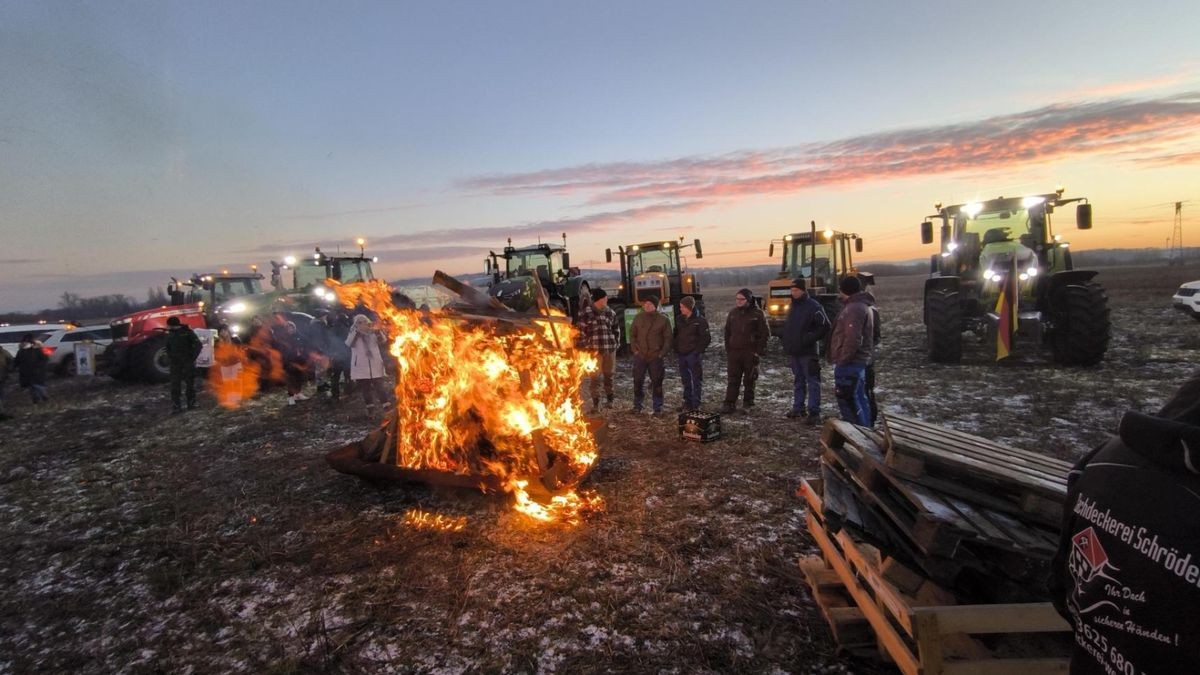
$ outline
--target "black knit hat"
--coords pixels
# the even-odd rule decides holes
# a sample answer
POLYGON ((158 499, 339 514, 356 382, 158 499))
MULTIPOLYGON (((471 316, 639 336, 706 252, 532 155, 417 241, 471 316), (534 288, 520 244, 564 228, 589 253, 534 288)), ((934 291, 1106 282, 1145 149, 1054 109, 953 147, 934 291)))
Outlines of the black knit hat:
POLYGON ((854 276, 845 276, 839 283, 839 290, 846 295, 853 295, 862 291, 862 283, 858 277, 854 276))
POLYGON ((178 326, 182 324, 178 316, 172 316, 167 319, 166 324, 169 326, 178 326))
POLYGON ((791 288, 797 288, 802 290, 806 290, 806 280, 802 277, 798 277, 793 280, 791 284, 791 288))
POLYGON ((652 293, 642 295, 641 302, 643 303, 648 301, 658 305, 659 301, 659 295, 652 293))
POLYGON ((607 298, 607 293, 602 288, 596 287, 598 288, 591 289, 591 297, 593 301, 597 301, 603 298, 607 298))
POLYGON ((748 288, 741 288, 737 293, 737 295, 741 295, 746 298, 747 301, 752 301, 754 297, 753 292, 748 288))

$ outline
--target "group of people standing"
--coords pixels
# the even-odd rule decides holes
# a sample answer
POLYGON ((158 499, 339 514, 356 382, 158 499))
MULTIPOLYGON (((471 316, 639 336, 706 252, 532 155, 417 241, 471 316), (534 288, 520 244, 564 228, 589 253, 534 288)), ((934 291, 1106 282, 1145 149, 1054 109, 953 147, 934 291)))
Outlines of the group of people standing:
MULTIPOLYGON (((386 334, 373 315, 364 310, 358 313, 318 310, 302 330, 283 313, 273 314, 270 324, 254 316, 247 338, 236 337, 225 324, 218 327, 217 351, 232 355, 218 358, 216 377, 221 377, 222 369, 254 363, 260 386, 281 382, 286 390, 288 407, 311 398, 303 392, 309 381, 315 382, 316 393, 335 402, 340 400, 343 386, 351 382, 361 394, 367 410, 385 409, 391 399, 385 382, 393 373, 383 355, 386 351, 386 334), (222 349, 221 345, 236 345, 237 349, 231 352, 222 349)), ((176 316, 168 320, 167 350, 171 366, 171 396, 174 414, 181 412, 185 389, 188 410, 195 407, 195 361, 201 349, 200 339, 191 328, 181 324, 176 316)))
MULTIPOLYGON (((842 309, 832 321, 820 303, 807 292, 805 279, 799 277, 791 283, 791 302, 781 340, 793 377, 793 403, 786 417, 803 419, 811 426, 821 421, 821 345, 825 344, 825 355, 833 363, 834 389, 841 418, 865 426, 872 426, 878 416, 873 397, 875 350, 880 341, 880 316, 873 297, 858 276, 848 276, 838 285, 842 309)), ((628 342, 632 356, 633 402, 630 412, 642 413, 646 402, 645 379, 650 378, 651 415, 663 415, 665 358, 674 351, 682 385, 680 412, 699 410, 702 402, 703 354, 712 341, 708 321, 697 311, 694 298, 687 296, 681 298, 674 328, 666 315, 659 311, 659 298, 653 294, 641 295, 641 310, 629 325, 628 342)), ((754 408, 759 367, 770 338, 770 328, 750 289, 743 288, 735 294, 735 307, 729 312, 723 329, 727 363, 727 385, 720 413, 735 413, 740 392, 743 412, 754 408)), ((614 402, 613 376, 620 339, 620 319, 608 305, 606 292, 595 288, 579 314, 580 346, 596 354, 599 367, 589 386, 593 414, 600 413, 602 389, 605 407, 611 408, 614 402)))

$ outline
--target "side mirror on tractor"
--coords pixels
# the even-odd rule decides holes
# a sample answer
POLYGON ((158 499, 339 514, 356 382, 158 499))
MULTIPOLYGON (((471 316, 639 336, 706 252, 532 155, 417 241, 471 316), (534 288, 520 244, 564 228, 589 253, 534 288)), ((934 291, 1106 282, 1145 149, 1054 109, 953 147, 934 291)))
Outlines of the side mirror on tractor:
POLYGON ((859 238, 855 238, 855 253, 862 253, 864 248, 863 239, 859 238))
POLYGON ((774 243, 772 242, 769 246, 769 252, 768 256, 769 258, 773 258, 774 254, 774 243))
POLYGON ((920 226, 921 240, 922 244, 931 244, 933 240, 932 222, 928 221, 923 221, 920 226))
POLYGON ((703 256, 703 254, 701 245, 701 241, 698 239, 694 239, 694 246, 696 254, 695 257, 700 260, 703 256))
POLYGON ((605 249, 605 255, 606 263, 611 263, 612 261, 612 253, 610 248, 605 249))
POLYGON ((1092 209, 1090 203, 1077 204, 1076 211, 1076 216, 1077 228, 1085 230, 1092 228, 1092 209))

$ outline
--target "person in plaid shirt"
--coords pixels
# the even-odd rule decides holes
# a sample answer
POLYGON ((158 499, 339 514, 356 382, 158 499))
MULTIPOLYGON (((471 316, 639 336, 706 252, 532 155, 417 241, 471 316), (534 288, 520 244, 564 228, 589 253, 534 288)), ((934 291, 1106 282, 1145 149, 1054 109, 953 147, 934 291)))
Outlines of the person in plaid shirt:
POLYGON ((613 377, 615 370, 615 357, 619 346, 620 330, 617 314, 607 305, 607 294, 602 288, 596 288, 591 291, 590 302, 585 302, 579 313, 577 323, 582 336, 582 348, 592 351, 596 354, 599 366, 597 373, 591 377, 590 389, 593 405, 592 414, 600 413, 600 388, 602 379, 606 400, 606 407, 611 408, 614 400, 613 377))

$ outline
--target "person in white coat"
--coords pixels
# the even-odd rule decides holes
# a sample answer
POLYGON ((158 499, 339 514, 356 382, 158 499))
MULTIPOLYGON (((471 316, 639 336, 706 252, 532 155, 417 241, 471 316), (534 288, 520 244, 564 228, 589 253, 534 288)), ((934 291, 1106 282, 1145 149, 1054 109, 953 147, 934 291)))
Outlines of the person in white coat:
POLYGON ((387 375, 381 350, 381 334, 379 330, 366 315, 359 314, 354 317, 353 324, 345 341, 351 352, 350 363, 350 376, 362 392, 364 401, 369 411, 377 404, 381 407, 387 406, 387 397, 384 383, 387 375))

